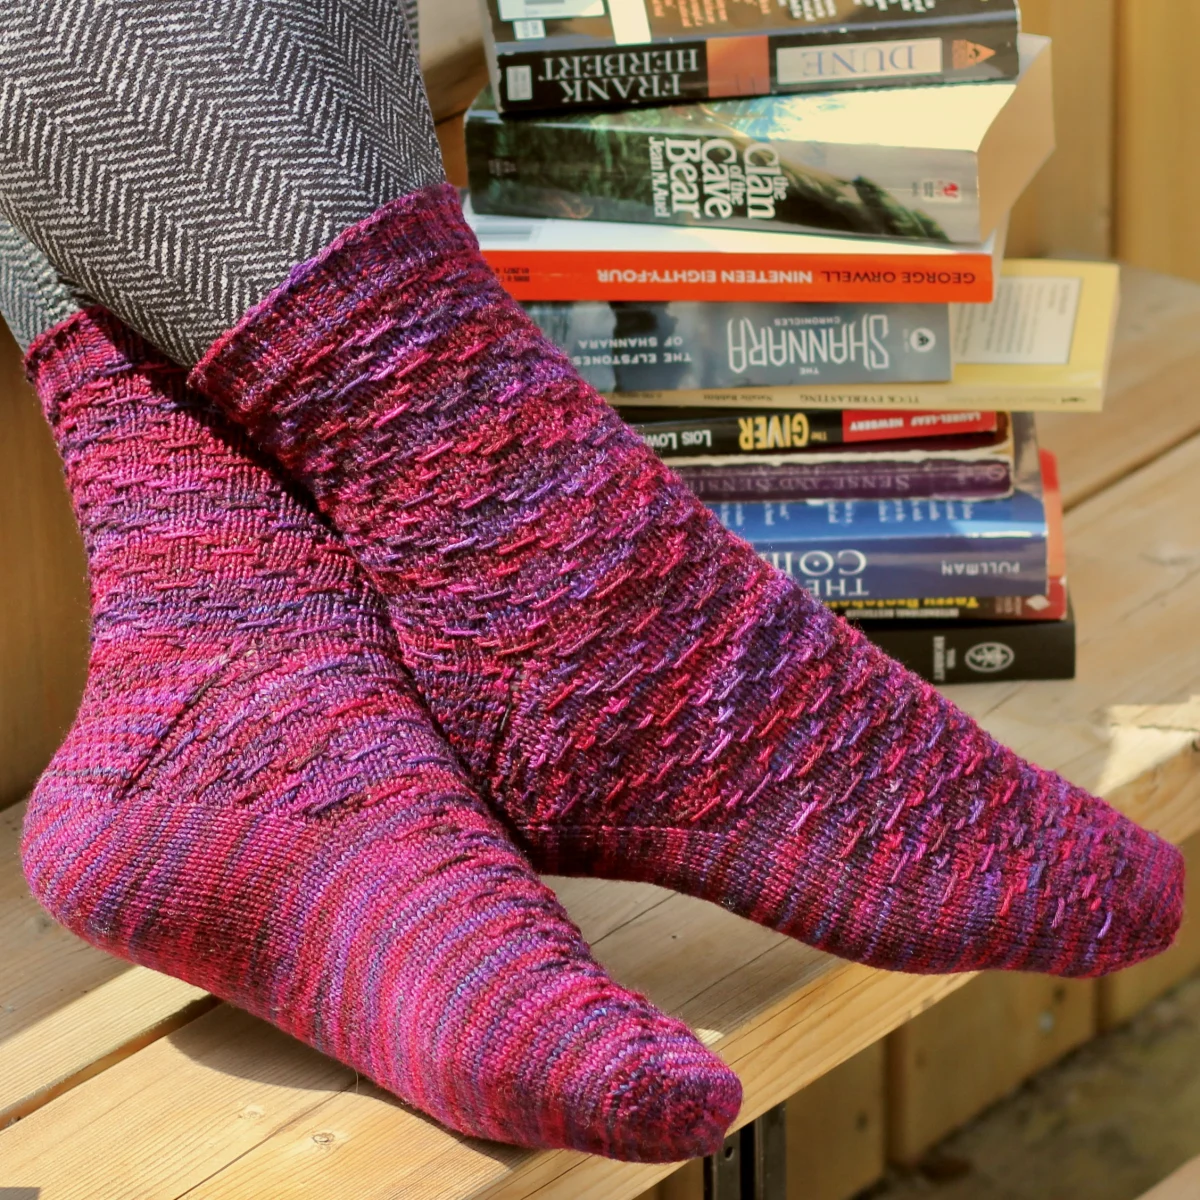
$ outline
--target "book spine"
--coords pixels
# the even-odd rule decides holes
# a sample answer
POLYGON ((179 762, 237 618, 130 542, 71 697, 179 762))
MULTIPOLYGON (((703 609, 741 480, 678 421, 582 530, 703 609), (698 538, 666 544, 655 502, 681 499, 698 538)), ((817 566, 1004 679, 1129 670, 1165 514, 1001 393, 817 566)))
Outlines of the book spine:
POLYGON ((795 254, 774 258, 761 254, 708 250, 686 251, 610 251, 501 248, 482 242, 482 254, 506 288, 517 301, 754 301, 867 304, 991 303, 995 283, 992 257, 985 252, 955 254, 944 266, 920 254, 865 253, 848 260, 845 255, 795 254))
POLYGON ((996 413, 971 412, 883 413, 873 410, 789 410, 726 412, 721 410, 623 407, 620 414, 664 460, 698 454, 726 455, 798 452, 834 445, 859 446, 866 451, 885 450, 890 442, 937 439, 953 436, 995 434, 1001 421, 996 413))
MULTIPOLYGON (((478 214, 577 219, 758 230, 846 233, 864 237, 902 238, 935 243, 981 241, 978 189, 964 189, 954 209, 954 228, 970 234, 952 240, 939 222, 875 181, 903 176, 919 181, 944 172, 949 151, 939 155, 939 167, 930 167, 928 150, 854 147, 855 177, 837 178, 809 164, 825 162, 832 146, 758 142, 699 105, 688 122, 671 120, 668 109, 659 128, 641 128, 617 118, 504 120, 485 109, 471 109, 465 124, 471 203, 478 214)), ((979 168, 974 155, 959 151, 953 177, 975 180, 979 168)))
POLYGON ((983 500, 1005 497, 1012 492, 1011 466, 1001 461, 959 461, 947 460, 855 462, 829 462, 816 458, 779 465, 751 464, 740 466, 681 466, 676 469, 697 497, 707 502, 738 501, 782 501, 842 499, 872 500, 905 498, 983 500))
MULTIPOLYGON (((1017 24, 1012 6, 1005 5, 995 14, 955 22, 932 13, 927 17, 881 18, 856 26, 803 25, 759 30, 731 30, 748 36, 706 36, 683 29, 658 42, 647 24, 624 46, 620 32, 610 32, 611 41, 587 49, 528 36, 545 30, 545 20, 513 22, 514 41, 501 19, 491 21, 497 59, 494 86, 498 108, 508 113, 660 105, 742 95, 779 94, 1016 78, 1018 73, 1017 24)), ((553 6, 543 5, 538 10, 553 17, 553 6)), ((618 7, 624 12, 632 0, 620 0, 618 7)), ((646 22, 640 0, 633 1, 646 22)))
POLYGON ((865 623, 860 627, 877 646, 915 672, 934 684, 1074 679, 1076 671, 1076 626, 1070 616, 1059 621, 1004 623, 960 622, 917 627, 891 624, 865 623))
POLYGON ((632 426, 658 455, 665 460, 703 455, 720 456, 801 453, 816 445, 840 444, 843 440, 841 414, 836 412, 817 412, 812 414, 794 411, 773 414, 718 415, 706 420, 702 414, 679 421, 632 422, 632 426))
POLYGON ((597 390, 622 392, 672 388, 711 388, 899 380, 906 382, 950 380, 953 371, 948 305, 820 305, 765 303, 530 303, 525 306, 529 315, 597 390))
POLYGON ((948 595, 936 597, 848 601, 826 600, 828 606, 849 620, 904 624, 932 619, 959 621, 1057 621, 1066 617, 1068 610, 1067 588, 1065 577, 1051 577, 1046 593, 1036 596, 974 596, 948 595))
POLYGON ((848 534, 844 541, 801 542, 751 539, 751 544, 761 557, 821 600, 857 600, 900 595, 935 595, 964 584, 983 594, 1016 596, 1044 594, 1047 586, 1045 541, 1023 537, 965 538, 952 535, 927 538, 902 538, 874 541, 848 534))
POLYGON ((898 413, 883 414, 876 410, 842 410, 840 416, 843 429, 843 441, 848 444, 871 443, 888 440, 905 440, 914 438, 993 433, 999 428, 1000 418, 996 412, 940 411, 920 414, 898 413))
POLYGON ((1049 411, 1100 412, 1103 405, 1103 390, 1099 383, 1070 386, 1003 385, 959 387, 954 382, 943 384, 897 384, 892 386, 840 385, 833 387, 776 387, 768 389, 709 389, 607 393, 607 398, 617 408, 659 406, 765 409, 842 409, 873 408, 903 411, 980 410, 1003 412, 1034 412, 1049 411))

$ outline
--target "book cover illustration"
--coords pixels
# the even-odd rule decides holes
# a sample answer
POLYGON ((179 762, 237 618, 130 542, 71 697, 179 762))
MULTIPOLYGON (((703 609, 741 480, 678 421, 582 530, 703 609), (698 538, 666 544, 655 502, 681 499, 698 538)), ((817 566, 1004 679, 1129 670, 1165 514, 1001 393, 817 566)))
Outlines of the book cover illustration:
POLYGON ((833 383, 945 381, 952 375, 950 321, 947 305, 900 305, 880 306, 626 301, 622 302, 528 303, 525 310, 544 332, 567 355, 583 377, 601 392, 833 383))
POLYGON ((621 301, 625 300, 760 301, 839 303, 989 303, 999 274, 1007 229, 1000 229, 979 247, 925 242, 758 230, 499 216, 474 213, 468 197, 462 211, 478 240, 483 255, 509 293, 518 301, 621 301))
POLYGON ((1023 76, 1013 83, 962 85, 947 105, 944 89, 932 87, 801 96, 773 96, 614 111, 584 111, 505 119, 497 112, 490 90, 483 93, 467 115, 465 131, 472 203, 478 213, 756 229, 764 227, 972 244, 985 239, 1052 151, 1054 143, 1049 40, 1025 35, 1022 39, 1023 76))
POLYGON ((586 0, 481 0, 492 80, 501 108, 513 111, 583 107, 627 106, 714 97, 1003 79, 1017 74, 1018 0, 776 0, 586 0))
POLYGON ((1039 260, 1007 260, 994 303, 954 305, 951 314, 954 368, 950 383, 801 385, 726 389, 684 389, 612 393, 609 399, 619 407, 663 406, 766 409, 871 408, 906 410, 1101 411, 1108 379, 1119 299, 1119 267, 1114 264, 1039 260))
POLYGON ((975 501, 898 500, 803 502, 724 502, 708 504, 726 527, 743 538, 767 561, 797 581, 818 599, 848 601, 894 596, 929 596, 961 591, 994 596, 1044 595, 1048 585, 1048 531, 1040 465, 1036 445, 1027 440, 1016 448, 1015 491, 1006 499, 975 501))

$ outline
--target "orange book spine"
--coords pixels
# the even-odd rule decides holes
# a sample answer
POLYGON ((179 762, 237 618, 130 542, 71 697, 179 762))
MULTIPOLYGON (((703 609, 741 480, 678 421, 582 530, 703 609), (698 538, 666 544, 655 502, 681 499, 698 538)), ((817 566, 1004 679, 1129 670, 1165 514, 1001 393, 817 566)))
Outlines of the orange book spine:
POLYGON ((785 258, 764 255, 712 252, 651 252, 485 249, 483 254, 511 295, 519 301, 608 301, 631 300, 744 301, 799 301, 828 303, 989 303, 993 297, 993 263, 989 254, 958 254, 949 261, 923 256, 862 254, 849 261, 842 255, 790 255, 785 258))

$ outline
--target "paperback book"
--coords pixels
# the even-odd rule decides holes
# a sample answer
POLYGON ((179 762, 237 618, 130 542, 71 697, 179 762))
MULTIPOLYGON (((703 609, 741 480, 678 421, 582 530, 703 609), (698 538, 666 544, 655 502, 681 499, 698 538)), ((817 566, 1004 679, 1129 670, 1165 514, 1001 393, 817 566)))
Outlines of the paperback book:
POLYGON ((611 393, 610 400, 620 407, 664 406, 767 409, 874 408, 909 410, 1065 411, 1100 412, 1107 384, 1119 299, 1119 269, 1115 264, 1012 259, 1004 264, 994 303, 955 305, 951 314, 953 374, 946 383, 797 385, 763 387, 678 389, 611 393))
POLYGON ((1055 458, 1049 451, 1041 451, 1041 461, 1047 524, 1047 554, 1048 586, 1044 593, 1031 596, 1005 596, 965 595, 960 592, 917 598, 879 598, 826 601, 829 606, 849 620, 902 623, 931 620, 950 621, 1059 621, 1067 616, 1068 600, 1062 502, 1055 458))
POLYGON ((1033 622, 962 622, 916 621, 902 625, 891 622, 863 622, 861 627, 868 637, 885 652, 928 681, 939 684, 1074 679, 1076 672, 1076 626, 1072 612, 1060 620, 1033 622))
MULTIPOLYGON (((1013 487, 1014 437, 1024 441, 1034 437, 1032 416, 1018 413, 994 434, 963 435, 868 446, 812 445, 802 448, 732 454, 699 453, 667 459, 702 500, 884 499, 909 497, 931 499, 994 499, 1010 494, 1013 487)), ((653 449, 660 436, 642 433, 653 449)), ((775 421, 766 417, 767 441, 775 421)))
POLYGON ((858 461, 827 461, 819 457, 772 466, 757 464, 714 466, 680 466, 676 469, 696 496, 707 502, 730 501, 826 499, 869 500, 905 499, 982 500, 1001 498, 1012 492, 1011 463, 995 458, 968 460, 925 458, 898 461, 884 456, 876 461, 870 458, 858 461))
POLYGON ((510 111, 638 105, 727 96, 1006 79, 1017 74, 1018 0, 795 0, 775 5, 739 0, 710 4, 695 0, 482 0, 490 74, 500 107, 510 111))
POLYGON ((952 377, 950 318, 948 305, 877 305, 631 301, 627 302, 526 303, 526 312, 598 391, 607 392, 882 382, 945 382, 952 377))
POLYGON ((1037 451, 1025 446, 1018 453, 1015 491, 1007 499, 969 501, 898 500, 805 502, 722 502, 709 505, 726 527, 749 542, 764 559, 793 578, 819 599, 844 601, 896 596, 931 596, 959 590, 997 596, 1045 595, 1048 584, 1047 523, 1037 451))
POLYGON ((888 454, 900 443, 911 442, 934 441, 938 444, 971 436, 985 438, 976 444, 992 445, 1005 431, 1007 418, 997 413, 960 412, 932 413, 880 413, 873 410, 812 411, 622 408, 621 415, 665 461, 703 457, 707 462, 720 458, 736 463, 849 447, 864 452, 888 454))
POLYGON ((488 89, 467 114, 465 132, 472 204, 477 213, 730 228, 839 232, 862 236, 979 244, 998 227, 1054 148, 1050 39, 1021 36, 1022 73, 1017 81, 959 86, 948 103, 943 87, 868 90, 834 95, 765 96, 651 108, 555 113, 516 119, 502 118, 488 89))
POLYGON ((997 231, 983 245, 967 246, 773 231, 674 226, 475 214, 468 198, 463 213, 479 241, 481 251, 511 295, 519 301, 765 301, 881 304, 990 303, 1003 255, 1004 229, 997 231))

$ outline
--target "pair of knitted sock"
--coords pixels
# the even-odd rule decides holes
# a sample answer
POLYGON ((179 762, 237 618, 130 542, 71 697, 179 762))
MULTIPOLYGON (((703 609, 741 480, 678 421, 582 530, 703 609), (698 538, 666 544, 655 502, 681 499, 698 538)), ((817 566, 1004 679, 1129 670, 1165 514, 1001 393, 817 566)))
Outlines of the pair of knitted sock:
POLYGON ((543 339, 485 268, 449 189, 429 189, 398 201, 348 231, 213 345, 192 378, 323 511, 344 547, 182 388, 181 376, 103 314, 77 315, 33 345, 29 363, 63 453, 91 563, 95 611, 93 667, 79 720, 31 802, 24 855, 33 890, 59 919, 109 949, 200 983, 344 1060, 459 1130, 531 1145, 568 1145, 625 1157, 671 1160, 712 1151, 739 1104, 737 1081, 683 1029, 607 979, 504 831, 539 870, 661 882, 858 962, 921 973, 1010 968, 1089 976, 1134 963, 1168 946, 1180 919, 1182 871, 1178 852, 1059 777, 1022 761, 724 531, 543 339), (454 751, 437 734, 404 668, 454 751))

